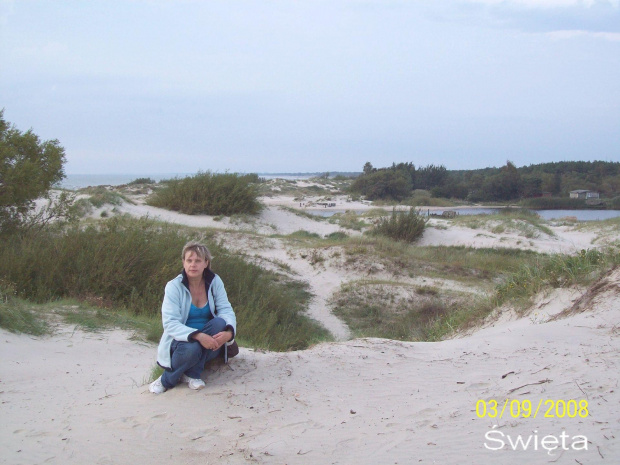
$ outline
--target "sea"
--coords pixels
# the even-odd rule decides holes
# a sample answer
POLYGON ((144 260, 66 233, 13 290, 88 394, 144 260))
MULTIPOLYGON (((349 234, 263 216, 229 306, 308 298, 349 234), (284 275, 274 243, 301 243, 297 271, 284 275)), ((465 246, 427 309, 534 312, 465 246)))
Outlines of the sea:
MULTIPOLYGON (((197 173, 159 173, 155 174, 67 174, 65 178, 59 185, 61 188, 73 190, 93 186, 99 186, 103 185, 116 186, 127 184, 136 179, 141 178, 150 178, 157 182, 168 179, 178 178, 182 178, 195 175, 197 173)), ((281 178, 284 179, 307 179, 324 173, 258 173, 258 176, 267 179, 281 178)))

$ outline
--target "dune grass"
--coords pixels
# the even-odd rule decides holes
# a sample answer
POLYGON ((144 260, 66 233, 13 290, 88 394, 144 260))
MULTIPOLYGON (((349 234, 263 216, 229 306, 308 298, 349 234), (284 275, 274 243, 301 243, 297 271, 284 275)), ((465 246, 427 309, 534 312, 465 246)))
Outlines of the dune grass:
POLYGON ((190 177, 169 180, 148 199, 147 203, 150 205, 190 214, 224 215, 245 214, 253 215, 259 213, 262 207, 258 200, 258 190, 257 185, 260 180, 256 174, 241 175, 232 173, 212 173, 208 171, 190 177))
POLYGON ((378 283, 370 281, 346 283, 335 295, 330 302, 334 312, 346 322, 356 337, 378 337, 390 339, 413 341, 435 341, 440 340, 471 321, 487 315, 491 309, 488 299, 442 290, 428 286, 417 286, 398 284, 378 283))
POLYGON ((608 249, 604 251, 584 250, 575 255, 533 255, 533 260, 526 260, 515 271, 503 274, 502 280, 489 292, 480 295, 460 293, 430 286, 418 286, 369 280, 346 283, 332 298, 330 303, 335 313, 347 323, 356 337, 373 337, 417 341, 438 341, 456 332, 477 325, 496 308, 508 302, 518 311, 527 308, 536 294, 547 289, 574 285, 587 286, 613 267, 620 265, 620 250, 608 249))
POLYGON ((343 249, 348 264, 354 266, 358 263, 380 263, 387 272, 399 275, 441 277, 472 283, 478 286, 486 286, 506 274, 516 271, 521 265, 533 262, 539 254, 529 250, 509 248, 477 248, 462 246, 419 246, 379 236, 356 236, 337 242, 343 249))
POLYGON ((195 231, 158 223, 146 219, 136 220, 119 217, 84 227, 74 226, 65 231, 49 228, 39 233, 11 238, 0 251, 0 278, 12 285, 18 296, 37 302, 46 302, 71 297, 95 303, 101 308, 125 310, 134 315, 159 318, 164 285, 181 271, 180 251, 189 238, 206 241, 214 255, 213 270, 223 278, 228 295, 237 315, 241 340, 248 345, 273 350, 301 349, 330 337, 326 329, 303 314, 310 298, 305 285, 247 262, 218 245, 206 234, 197 235, 195 231))
POLYGON ((16 292, 13 286, 3 282, 0 285, 0 327, 15 333, 24 333, 39 336, 50 333, 51 331, 46 319, 28 302, 23 299, 16 297, 16 292))
POLYGON ((575 285, 588 285, 609 269, 620 264, 620 249, 614 248, 609 248, 604 250, 584 249, 575 255, 559 254, 555 255, 541 256, 532 263, 524 264, 497 286, 495 297, 496 306, 508 301, 520 303, 525 306, 533 296, 545 289, 564 287, 575 285))

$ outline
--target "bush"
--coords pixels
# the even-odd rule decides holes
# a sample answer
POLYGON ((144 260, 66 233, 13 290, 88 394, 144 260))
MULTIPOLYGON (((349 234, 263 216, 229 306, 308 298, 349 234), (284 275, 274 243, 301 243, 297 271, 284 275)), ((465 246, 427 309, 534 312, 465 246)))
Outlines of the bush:
MULTIPOLYGON (((138 220, 116 217, 102 223, 84 228, 74 227, 65 232, 51 228, 21 237, 13 236, 0 250, 0 278, 15 284, 16 295, 41 302, 67 297, 74 297, 98 302, 103 306, 126 309, 137 315, 159 316, 165 283, 181 272, 180 250, 189 239, 196 239, 169 225, 163 225, 144 219, 138 220)), ((229 298, 237 316, 241 342, 273 350, 301 349, 329 337, 327 331, 302 314, 310 297, 303 284, 286 280, 280 276, 249 263, 215 244, 208 244, 214 256, 214 270, 224 280, 229 298)))
POLYGON ((173 210, 188 214, 226 215, 241 214, 256 214, 260 212, 261 206, 257 199, 258 195, 257 184, 259 180, 257 174, 242 175, 226 173, 221 175, 207 172, 181 179, 173 179, 166 182, 163 188, 154 193, 147 203, 154 206, 173 210))
POLYGON ((382 235, 396 240, 413 243, 423 234, 425 226, 428 220, 417 210, 410 208, 408 212, 400 212, 393 209, 391 216, 387 218, 381 218, 374 228, 370 231, 372 235, 382 235))
POLYGON ((157 182, 156 181, 149 177, 144 177, 140 178, 137 178, 129 182, 127 185, 131 185, 148 184, 154 184, 157 182))
POLYGON ((333 232, 325 236, 327 240, 337 241, 341 241, 346 239, 349 237, 347 233, 340 231, 336 231, 338 232, 333 232))

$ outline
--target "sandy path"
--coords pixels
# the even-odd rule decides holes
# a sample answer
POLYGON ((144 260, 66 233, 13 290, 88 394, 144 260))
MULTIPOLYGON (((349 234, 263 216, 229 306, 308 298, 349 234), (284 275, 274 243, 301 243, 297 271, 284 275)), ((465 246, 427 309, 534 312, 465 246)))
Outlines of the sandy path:
MULTIPOLYGON (((285 272, 292 278, 306 282, 309 286, 309 291, 313 296, 307 310, 307 315, 319 322, 332 333, 336 340, 342 341, 350 338, 351 334, 347 325, 332 313, 327 302, 329 298, 340 286, 345 278, 342 273, 331 267, 314 266, 295 249, 287 248, 281 239, 273 238, 265 238, 253 239, 243 235, 224 232, 218 234, 218 238, 227 248, 252 258, 261 266, 283 272, 283 270, 270 265, 274 262, 285 264, 290 270, 285 272)), ((346 279, 351 279, 348 275, 346 279)))

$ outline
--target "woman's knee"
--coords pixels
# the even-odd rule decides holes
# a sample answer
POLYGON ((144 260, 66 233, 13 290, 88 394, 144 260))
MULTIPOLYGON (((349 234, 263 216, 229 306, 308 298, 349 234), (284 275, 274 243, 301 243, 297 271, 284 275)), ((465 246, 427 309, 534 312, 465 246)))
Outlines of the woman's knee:
POLYGON ((197 361, 201 357, 202 353, 202 346, 197 342, 180 342, 173 353, 173 358, 177 360, 174 361, 197 361))
POLYGON ((226 321, 219 317, 215 317, 209 321, 204 327, 201 332, 208 334, 212 336, 218 333, 223 331, 226 326, 226 321))
POLYGON ((223 331, 227 324, 226 324, 225 320, 220 317, 214 317, 212 321, 214 326, 213 326, 217 333, 223 331))

